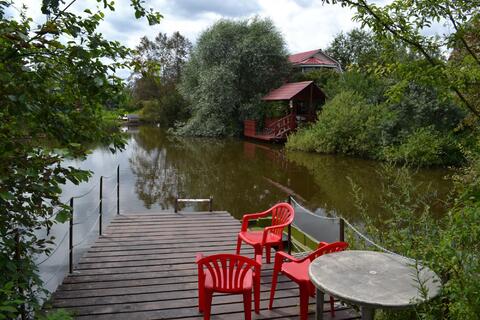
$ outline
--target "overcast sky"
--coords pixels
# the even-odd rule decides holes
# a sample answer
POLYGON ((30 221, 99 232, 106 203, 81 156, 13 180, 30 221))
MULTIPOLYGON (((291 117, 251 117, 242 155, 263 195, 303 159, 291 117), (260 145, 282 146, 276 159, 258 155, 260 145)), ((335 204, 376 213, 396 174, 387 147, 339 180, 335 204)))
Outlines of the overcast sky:
MULTIPOLYGON (((326 47, 336 34, 342 31, 348 31, 358 25, 351 20, 353 12, 346 8, 342 8, 338 5, 323 5, 321 0, 146 0, 146 4, 162 13, 164 17, 158 26, 149 27, 145 20, 136 20, 128 0, 116 0, 116 12, 108 12, 100 29, 107 39, 119 41, 127 46, 134 47, 142 36, 147 35, 152 37, 159 32, 164 32, 168 34, 178 31, 187 37, 194 43, 201 32, 221 18, 236 19, 248 18, 256 15, 271 18, 284 37, 288 48, 291 53, 326 47)), ((14 5, 20 9, 22 2, 29 7, 29 13, 38 23, 42 23, 45 19, 40 12, 40 6, 41 0, 17 0, 14 5)), ((73 7, 74 11, 80 12, 85 7, 95 8, 97 4, 96 0, 78 0, 73 7)), ((381 3, 389 0, 377 0, 381 3)))
MULTIPOLYGON (((293 53, 326 47, 339 32, 346 32, 360 25, 352 21, 354 12, 347 8, 343 8, 339 5, 323 5, 321 0, 145 0, 147 7, 151 7, 160 12, 164 17, 159 25, 149 26, 145 19, 141 20, 134 19, 134 12, 130 5, 130 0, 116 0, 115 12, 106 11, 105 19, 98 30, 109 40, 116 40, 127 46, 134 48, 138 43, 140 38, 146 35, 152 39, 159 31, 169 34, 178 31, 194 43, 201 32, 220 19, 243 19, 255 16, 271 18, 284 37, 289 52, 293 53)), ((15 8, 21 8, 24 3, 28 8, 28 14, 38 23, 43 23, 45 18, 40 11, 41 0, 15 0, 15 8)), ((81 13, 86 7, 94 9, 98 5, 96 0, 78 0, 70 9, 74 12, 81 13)), ((424 33, 449 32, 442 24, 437 23, 424 33)), ((369 0, 379 5, 385 5, 393 0, 369 0)), ((15 10, 10 10, 11 15, 19 15, 15 10)), ((127 76, 123 71, 121 77, 127 76)))

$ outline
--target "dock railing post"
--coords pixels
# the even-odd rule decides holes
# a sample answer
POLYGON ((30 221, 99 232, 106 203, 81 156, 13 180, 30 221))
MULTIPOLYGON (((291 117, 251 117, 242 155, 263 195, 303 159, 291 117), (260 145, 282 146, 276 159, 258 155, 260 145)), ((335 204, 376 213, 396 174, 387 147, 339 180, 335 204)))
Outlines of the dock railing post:
POLYGON ((121 214, 120 213, 119 206, 120 188, 120 177, 119 164, 117 167, 117 215, 121 214))
POLYGON ((69 273, 72 274, 73 272, 73 225, 74 205, 74 197, 70 198, 70 209, 71 213, 69 223, 69 273))
POLYGON ((345 239, 345 234, 344 230, 345 224, 344 219, 340 217, 339 224, 339 241, 342 241, 342 243, 345 239))
POLYGON ((213 198, 211 195, 209 198, 209 212, 212 212, 213 210, 213 198))
MULTIPOLYGON (((291 254, 292 245, 291 232, 291 224, 289 224, 287 228, 288 242, 288 253, 291 254)), ((292 204, 292 198, 291 200, 292 195, 289 195, 287 201, 291 206, 292 204)))
POLYGON ((103 205, 103 176, 100 177, 99 196, 99 236, 103 235, 102 234, 102 229, 103 205))
POLYGON ((174 208, 174 213, 177 213, 178 211, 178 195, 175 199, 174 208))

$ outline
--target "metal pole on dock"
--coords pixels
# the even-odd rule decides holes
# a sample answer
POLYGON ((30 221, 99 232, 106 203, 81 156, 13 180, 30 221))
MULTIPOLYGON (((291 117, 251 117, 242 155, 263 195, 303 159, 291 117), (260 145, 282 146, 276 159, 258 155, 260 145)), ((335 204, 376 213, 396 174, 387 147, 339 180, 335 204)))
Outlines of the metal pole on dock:
POLYGON ((177 213, 178 211, 178 195, 175 199, 174 208, 174 213, 177 213))
POLYGON ((73 224, 74 204, 74 197, 70 198, 70 209, 71 213, 69 223, 69 273, 72 274, 73 272, 73 224))
POLYGON ((103 206, 103 176, 100 177, 99 197, 99 236, 103 235, 102 234, 102 230, 103 206))
POLYGON ((117 215, 121 214, 120 213, 119 206, 120 188, 120 173, 119 164, 117 167, 117 215))
POLYGON ((214 197, 210 196, 209 201, 209 212, 212 212, 213 210, 213 198, 214 197))
POLYGON ((343 218, 340 218, 339 223, 339 241, 343 241, 342 242, 345 240, 345 235, 344 231, 345 223, 343 218))

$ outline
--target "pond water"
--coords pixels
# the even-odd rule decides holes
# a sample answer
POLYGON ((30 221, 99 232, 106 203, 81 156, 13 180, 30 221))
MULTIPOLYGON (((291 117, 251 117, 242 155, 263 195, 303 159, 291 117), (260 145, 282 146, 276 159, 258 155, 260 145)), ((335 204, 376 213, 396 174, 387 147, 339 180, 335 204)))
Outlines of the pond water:
MULTIPOLYGON (((369 214, 380 216, 384 213, 378 202, 384 180, 379 162, 344 157, 313 154, 298 152, 285 152, 282 145, 265 144, 239 139, 174 138, 156 127, 140 126, 127 129, 128 143, 125 150, 112 154, 108 149, 96 148, 83 160, 69 161, 69 165, 91 170, 93 175, 90 181, 79 186, 65 185, 62 198, 66 201, 73 196, 91 192, 74 202, 75 222, 75 259, 83 253, 87 244, 98 234, 95 223, 98 216, 98 183, 100 175, 113 176, 104 179, 103 190, 104 200, 103 211, 107 219, 113 217, 116 211, 116 166, 120 165, 120 213, 131 213, 173 211, 176 196, 191 198, 206 198, 213 196, 213 210, 226 210, 239 219, 244 213, 263 211, 278 202, 286 200, 289 194, 294 194, 296 200, 319 216, 343 216, 353 223, 361 223, 361 216, 355 206, 352 196, 351 180, 363 190, 369 214)), ((415 175, 415 182, 429 187, 440 199, 445 198, 452 184, 446 177, 449 173, 446 169, 421 169, 415 175)), ((321 225, 311 215, 297 214, 296 223, 319 240, 332 241, 339 232, 330 224, 321 225)), ((59 257, 53 259, 40 268, 44 280, 54 279, 48 289, 54 289, 59 279, 55 279, 56 265, 66 264, 65 254, 59 253, 59 257)), ((51 230, 59 242, 63 239, 66 226, 60 225, 51 230)), ((181 209, 185 211, 207 210, 208 205, 192 204, 181 209)), ((66 248, 58 250, 65 252, 66 248)))

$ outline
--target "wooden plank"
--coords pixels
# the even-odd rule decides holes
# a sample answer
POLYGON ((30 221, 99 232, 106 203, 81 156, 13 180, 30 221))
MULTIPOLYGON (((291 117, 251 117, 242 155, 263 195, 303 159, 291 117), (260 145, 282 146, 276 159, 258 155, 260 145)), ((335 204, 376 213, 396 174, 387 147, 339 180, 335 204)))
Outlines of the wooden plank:
MULTIPOLYGON (((118 279, 114 281, 105 281, 85 282, 79 282, 63 283, 58 289, 58 291, 78 290, 106 289, 119 287, 120 288, 153 285, 187 283, 192 283, 197 284, 198 276, 194 270, 193 274, 180 276, 177 275, 168 277, 155 277, 139 279, 128 279, 128 276, 123 279, 118 279)), ((271 282, 272 272, 266 271, 262 272, 262 284, 270 284, 271 282)), ((283 278, 278 281, 281 282, 290 282, 287 278, 283 279, 283 278)))
MULTIPOLYGON (((197 318, 200 316, 197 307, 191 307, 187 308, 166 309, 150 310, 146 311, 120 312, 115 311, 111 313, 92 315, 81 315, 77 316, 77 319, 95 319, 99 320, 128 319, 134 319, 138 320, 149 319, 182 319, 197 318)), ((285 315, 282 311, 280 314, 281 308, 290 307, 291 317, 296 315, 297 320, 299 310, 298 305, 298 297, 289 297, 278 300, 278 307, 272 310, 268 310, 266 307, 266 302, 262 301, 260 315, 256 316, 255 319, 269 319, 272 314, 280 315, 282 312, 284 317, 285 315)), ((223 314, 228 314, 230 319, 234 318, 233 314, 237 314, 243 318, 243 303, 235 303, 217 304, 214 302, 212 306, 212 315, 223 314)), ((340 310, 338 316, 334 319, 342 320, 340 310)), ((310 309, 313 315, 313 305, 311 305, 310 309)), ((325 315, 329 312, 325 307, 325 315)))
MULTIPOLYGON (((183 247, 167 248, 153 249, 133 250, 109 251, 111 250, 103 251, 93 251, 91 250, 83 257, 88 258, 102 257, 125 256, 148 256, 155 255, 161 258, 162 255, 168 254, 185 253, 189 253, 195 255, 196 252, 206 252, 215 251, 232 252, 236 250, 236 245, 232 243, 230 244, 226 244, 220 243, 219 245, 213 246, 206 246, 202 247, 195 245, 195 247, 183 247)), ((247 250, 242 250, 244 254, 247 250)))

